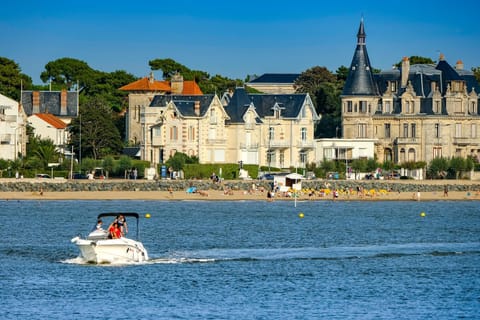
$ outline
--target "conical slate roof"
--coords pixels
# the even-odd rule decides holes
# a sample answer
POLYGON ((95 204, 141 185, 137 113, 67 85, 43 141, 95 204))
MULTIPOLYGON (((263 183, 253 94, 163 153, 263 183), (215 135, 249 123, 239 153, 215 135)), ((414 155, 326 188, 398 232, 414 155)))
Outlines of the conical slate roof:
POLYGON ((357 35, 357 45, 350 67, 349 73, 345 83, 342 95, 347 96, 357 95, 368 96, 374 96, 378 95, 378 89, 374 80, 373 74, 365 43, 366 35, 364 29, 364 24, 362 18, 357 35))

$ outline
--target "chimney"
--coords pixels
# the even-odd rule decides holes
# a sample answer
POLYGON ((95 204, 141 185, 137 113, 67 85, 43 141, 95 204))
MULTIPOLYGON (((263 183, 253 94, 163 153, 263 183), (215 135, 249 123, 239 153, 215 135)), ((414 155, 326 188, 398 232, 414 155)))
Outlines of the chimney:
POLYGON ((409 74, 410 67, 409 58, 407 57, 403 57, 402 61, 401 70, 401 88, 405 88, 407 86, 409 74))
POLYGON ((67 115, 67 93, 66 89, 62 89, 61 93, 61 97, 60 102, 61 102, 60 107, 60 115, 67 115))
POLYGON ((171 84, 172 94, 178 94, 178 95, 183 93, 183 76, 177 72, 171 77, 171 84))
POLYGON ((38 91, 33 91, 32 94, 32 114, 35 114, 40 113, 40 92, 38 91))
POLYGON ((194 112, 196 116, 200 116, 200 101, 195 101, 194 104, 194 112))
POLYGON ((459 59, 456 63, 455 69, 458 70, 462 70, 464 69, 464 65, 462 61, 460 60, 459 59))
POLYGON ((151 73, 150 71, 149 79, 149 83, 152 84, 153 84, 155 80, 154 77, 153 70, 151 73))

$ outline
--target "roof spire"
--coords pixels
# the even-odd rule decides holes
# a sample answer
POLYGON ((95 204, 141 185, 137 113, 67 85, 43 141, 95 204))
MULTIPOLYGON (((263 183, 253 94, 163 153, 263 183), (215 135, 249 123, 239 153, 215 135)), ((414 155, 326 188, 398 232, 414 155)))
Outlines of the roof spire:
POLYGON ((364 26, 363 15, 360 22, 360 24, 359 29, 357 35, 357 44, 361 45, 365 45, 366 34, 365 33, 364 26))
POLYGON ((362 17, 357 35, 358 40, 354 55, 351 63, 349 73, 344 86, 343 93, 344 96, 358 95, 369 96, 374 96, 378 95, 378 89, 375 82, 365 42, 366 34, 365 34, 363 17, 362 17))

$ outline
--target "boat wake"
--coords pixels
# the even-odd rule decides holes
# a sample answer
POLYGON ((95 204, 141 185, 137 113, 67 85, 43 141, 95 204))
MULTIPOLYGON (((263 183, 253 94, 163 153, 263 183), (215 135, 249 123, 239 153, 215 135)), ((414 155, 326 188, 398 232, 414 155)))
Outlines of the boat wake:
POLYGON ((355 246, 321 247, 293 248, 249 249, 217 249, 182 251, 173 251, 164 256, 151 259, 145 263, 150 264, 208 263, 218 262, 240 261, 295 260, 327 260, 360 259, 374 258, 379 259, 391 259, 403 257, 423 255, 424 256, 438 256, 469 255, 480 254, 480 243, 476 242, 474 243, 417 243, 399 244, 355 246))
MULTIPOLYGON (((442 256, 465 255, 473 255, 480 254, 480 242, 472 243, 418 243, 354 246, 313 247, 297 248, 258 248, 222 249, 217 248, 211 249, 199 250, 172 251, 158 256, 154 254, 148 261, 136 262, 119 262, 93 265, 105 266, 145 265, 158 264, 177 264, 200 263, 238 262, 280 260, 333 260, 356 259, 393 259, 411 256, 442 256)), ((62 260, 61 263, 83 265, 91 265, 93 264, 80 257, 62 260)))

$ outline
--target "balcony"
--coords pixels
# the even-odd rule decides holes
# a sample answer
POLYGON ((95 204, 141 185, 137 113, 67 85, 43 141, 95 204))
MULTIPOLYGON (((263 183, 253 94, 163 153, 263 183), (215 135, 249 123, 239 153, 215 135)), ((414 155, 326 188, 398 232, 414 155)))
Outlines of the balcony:
POLYGON ((207 144, 213 145, 224 144, 226 143, 226 139, 207 139, 207 144))
POLYGON ((421 139, 420 138, 412 137, 397 137, 395 141, 396 144, 399 145, 403 145, 410 144, 408 145, 415 144, 419 144, 421 143, 421 139))
POLYGON ((290 147, 290 141, 286 140, 267 140, 267 146, 271 149, 275 148, 280 149, 285 149, 290 147))
POLYGON ((257 143, 240 143, 240 149, 245 150, 257 150, 259 146, 259 144, 257 143))
POLYGON ((480 139, 480 138, 459 137, 458 137, 454 137, 453 140, 453 144, 456 145, 462 146, 475 145, 475 146, 479 145, 480 139))
POLYGON ((312 141, 303 140, 299 140, 298 142, 297 140, 297 147, 303 149, 314 149, 314 142, 312 141))

